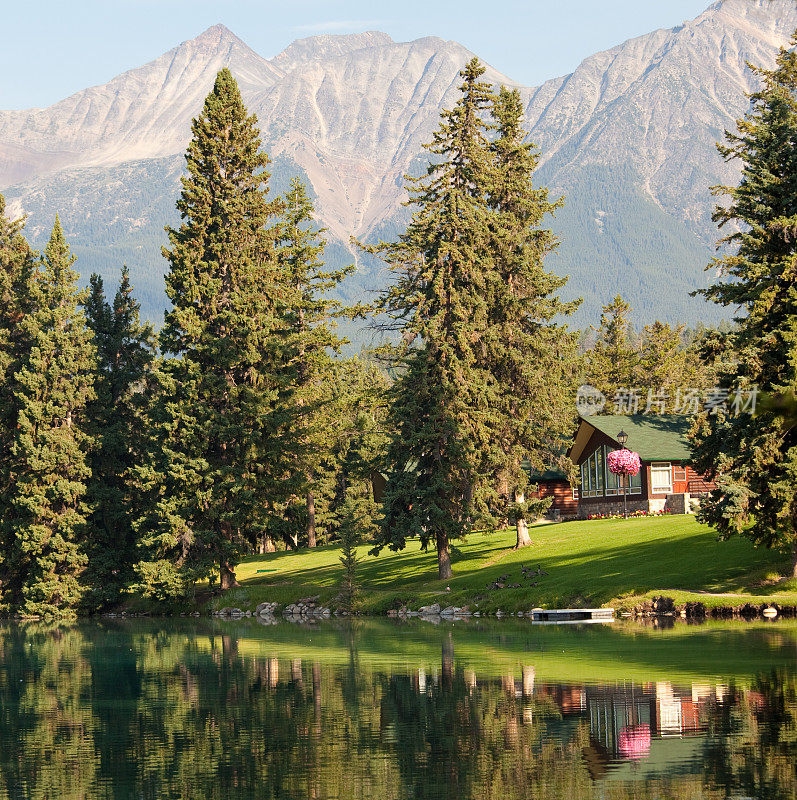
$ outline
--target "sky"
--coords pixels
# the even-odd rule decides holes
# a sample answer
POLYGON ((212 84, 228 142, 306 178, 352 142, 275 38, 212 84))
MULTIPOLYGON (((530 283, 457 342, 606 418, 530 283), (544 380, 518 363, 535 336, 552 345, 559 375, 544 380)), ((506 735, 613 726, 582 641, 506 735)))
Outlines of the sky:
POLYGON ((495 0, 491 2, 468 0, 402 0, 390 3, 359 0, 70 0, 0 0, 0 110, 47 106, 86 87, 103 83, 122 72, 142 65, 220 21, 263 57, 271 58, 296 39, 323 33, 339 34, 381 29, 399 42, 431 35, 458 41, 512 79, 530 87, 572 71, 584 57, 655 29, 673 27, 700 14, 711 0, 495 0))

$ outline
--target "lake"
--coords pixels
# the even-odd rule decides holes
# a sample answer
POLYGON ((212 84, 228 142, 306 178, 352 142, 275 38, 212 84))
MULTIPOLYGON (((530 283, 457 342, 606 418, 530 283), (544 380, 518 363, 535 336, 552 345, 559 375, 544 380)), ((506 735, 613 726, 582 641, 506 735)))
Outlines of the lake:
POLYGON ((0 623, 0 798, 339 798, 492 800, 582 798, 767 798, 797 798, 797 623, 626 624, 545 626, 519 620, 432 624, 424 621, 362 620, 324 622, 316 626, 202 619, 110 619, 69 625, 0 623))

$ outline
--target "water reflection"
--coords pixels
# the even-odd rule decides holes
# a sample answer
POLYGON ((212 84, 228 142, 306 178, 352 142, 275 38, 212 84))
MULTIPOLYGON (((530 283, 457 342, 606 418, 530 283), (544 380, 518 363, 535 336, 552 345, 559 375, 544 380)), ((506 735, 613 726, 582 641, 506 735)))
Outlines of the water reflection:
POLYGON ((420 798, 730 798, 794 798, 797 794, 797 689, 794 666, 797 626, 717 627, 701 633, 627 630, 532 630, 528 624, 485 625, 466 630, 368 623, 309 630, 200 622, 195 625, 138 621, 68 627, 0 626, 0 798, 420 798))

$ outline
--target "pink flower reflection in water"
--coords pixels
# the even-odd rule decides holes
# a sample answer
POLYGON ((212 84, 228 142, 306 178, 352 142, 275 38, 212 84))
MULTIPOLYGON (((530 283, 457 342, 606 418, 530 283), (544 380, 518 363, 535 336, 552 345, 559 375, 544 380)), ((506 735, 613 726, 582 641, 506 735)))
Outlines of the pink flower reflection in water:
POLYGON ((651 745, 651 735, 649 726, 646 724, 623 728, 618 735, 618 746, 620 754, 625 758, 634 760, 638 760, 649 754, 651 745))

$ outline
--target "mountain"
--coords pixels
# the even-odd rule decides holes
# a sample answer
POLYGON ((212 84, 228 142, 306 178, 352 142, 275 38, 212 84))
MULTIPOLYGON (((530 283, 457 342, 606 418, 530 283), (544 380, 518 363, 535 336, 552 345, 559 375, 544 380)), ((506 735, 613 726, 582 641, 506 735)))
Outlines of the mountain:
MULTIPOLYGON (((43 243, 58 210, 84 275, 97 270, 113 281, 122 262, 127 262, 150 317, 158 321, 165 301, 161 288, 163 225, 177 222, 174 206, 191 119, 197 114, 219 68, 227 65, 238 79, 246 104, 257 114, 266 148, 273 158, 273 189, 279 192, 296 173, 309 184, 330 243, 329 258, 339 264, 356 260, 359 268, 342 290, 351 299, 385 285, 385 270, 352 250, 348 240, 394 236, 407 218, 403 175, 420 172, 426 159, 421 145, 429 140, 442 110, 457 101, 458 71, 473 54, 457 43, 432 37, 398 43, 382 32, 303 38, 272 59, 265 60, 220 24, 149 64, 77 94, 49 108, 0 113, 0 186, 15 211, 28 213, 28 234, 34 243, 43 243)), ((539 180, 567 199, 553 224, 563 243, 549 266, 571 278, 567 291, 585 298, 576 323, 595 322, 602 303, 619 291, 632 300, 639 323, 654 318, 691 321, 717 319, 720 312, 687 294, 708 281, 703 267, 710 261, 717 232, 710 218, 714 202, 709 187, 738 180, 738 166, 724 163, 713 145, 748 107, 746 96, 757 84, 746 62, 769 67, 797 24, 797 5, 791 0, 719 0, 698 17, 673 29, 655 31, 585 59, 573 73, 533 88, 521 87, 529 136, 541 149, 539 180)), ((487 81, 517 86, 511 79, 488 67, 487 81)))

